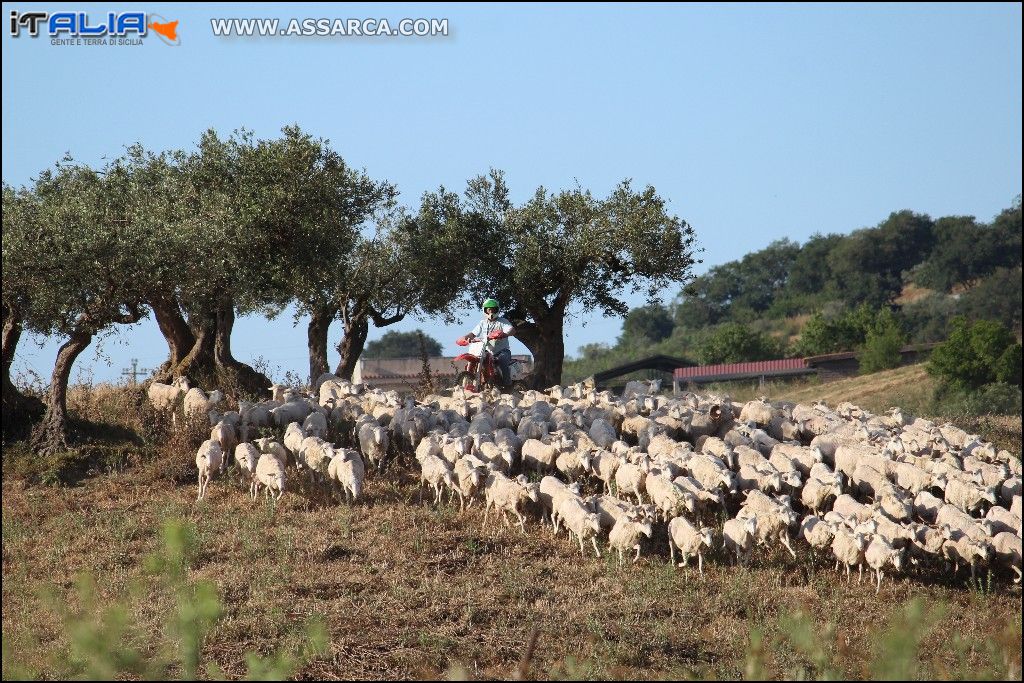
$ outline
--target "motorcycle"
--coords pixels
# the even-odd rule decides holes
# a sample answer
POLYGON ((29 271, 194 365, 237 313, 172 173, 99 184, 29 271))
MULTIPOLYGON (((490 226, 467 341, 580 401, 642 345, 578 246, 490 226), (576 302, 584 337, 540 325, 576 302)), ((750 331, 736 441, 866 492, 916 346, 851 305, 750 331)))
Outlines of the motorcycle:
MULTIPOLYGON (((467 351, 455 357, 452 363, 456 370, 456 386, 461 387, 468 392, 478 392, 492 388, 523 391, 527 388, 523 380, 515 379, 508 385, 502 383, 501 373, 494 359, 494 341, 502 336, 500 332, 493 332, 486 338, 475 338, 471 341, 462 336, 456 340, 456 346, 469 347, 467 351), (465 366, 460 372, 456 362, 465 361, 465 366)), ((515 376, 515 367, 520 361, 512 358, 509 371, 511 376, 515 376)))

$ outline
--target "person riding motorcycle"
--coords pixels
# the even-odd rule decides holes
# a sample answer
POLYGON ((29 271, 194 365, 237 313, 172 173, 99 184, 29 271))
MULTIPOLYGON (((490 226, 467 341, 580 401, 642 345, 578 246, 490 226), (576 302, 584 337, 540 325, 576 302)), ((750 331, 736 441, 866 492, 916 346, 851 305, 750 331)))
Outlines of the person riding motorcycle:
POLYGON ((515 334, 515 329, 510 321, 498 315, 499 305, 495 299, 489 298, 484 301, 482 306, 484 317, 465 337, 466 341, 471 341, 478 337, 493 340, 493 354, 495 363, 500 372, 503 386, 511 385, 511 353, 507 337, 515 334))

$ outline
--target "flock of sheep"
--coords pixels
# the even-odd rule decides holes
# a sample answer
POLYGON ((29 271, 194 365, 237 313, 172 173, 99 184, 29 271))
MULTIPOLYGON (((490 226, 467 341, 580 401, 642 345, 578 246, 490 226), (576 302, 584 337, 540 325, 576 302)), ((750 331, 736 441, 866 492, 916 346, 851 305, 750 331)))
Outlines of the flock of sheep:
POLYGON ((585 554, 587 542, 600 557, 598 538, 606 535, 610 549, 640 558, 642 537, 651 538, 655 524, 665 524, 672 563, 678 549, 684 567, 695 555, 702 574, 705 552, 720 540, 727 557, 743 564, 757 547, 778 545, 797 558, 791 541, 802 538, 813 555, 832 553, 836 570, 875 570, 877 593, 885 571, 957 570, 987 566, 1012 570, 1021 582, 1021 460, 952 425, 911 418, 896 408, 877 416, 847 402, 834 407, 754 400, 738 406, 725 397, 687 393, 673 398, 658 394, 658 383, 631 382, 620 397, 582 384, 516 394, 467 395, 457 388, 451 396, 432 395, 421 401, 350 383, 328 374, 318 379, 309 395, 275 384, 271 401, 239 402, 239 410, 219 413, 220 391, 208 395, 181 379, 171 385, 152 383, 148 395, 158 409, 173 409, 182 399, 186 413, 207 413, 214 428, 196 455, 201 500, 214 473, 225 473, 231 453, 254 499, 261 488, 280 499, 290 477, 300 476, 327 493, 355 501, 361 498, 368 467, 379 471, 395 456, 412 455, 419 466, 421 486, 431 488, 435 504, 458 497, 461 511, 482 498, 485 527, 492 508, 507 526, 513 517, 525 535, 528 516, 568 532, 585 554), (332 433, 358 448, 346 448, 324 439, 332 433), (269 427, 282 437, 249 439, 269 427))

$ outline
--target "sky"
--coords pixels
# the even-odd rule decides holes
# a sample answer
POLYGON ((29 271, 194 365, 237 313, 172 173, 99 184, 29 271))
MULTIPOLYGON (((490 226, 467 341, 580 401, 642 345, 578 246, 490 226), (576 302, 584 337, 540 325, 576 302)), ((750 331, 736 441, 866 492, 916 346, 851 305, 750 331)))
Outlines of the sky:
MULTIPOLYGON (((539 185, 554 191, 579 185, 604 197, 623 179, 655 187, 674 213, 694 227, 702 251, 695 275, 782 238, 803 242, 812 235, 874 226, 898 209, 989 220, 1021 194, 1021 4, 845 5, 359 5, 231 5, 3 3, 2 160, 4 182, 22 186, 69 151, 79 161, 100 164, 136 141, 152 149, 190 149, 207 127, 225 134, 243 126, 266 138, 295 122, 311 134, 328 138, 350 164, 398 185, 401 203, 415 208, 422 194, 439 186, 462 191, 467 179, 493 167, 505 170, 513 200, 523 202, 539 185), (178 23, 179 45, 169 46, 152 33, 139 45, 51 45, 48 37, 11 36, 10 11, 85 11, 95 25, 110 12, 143 11, 178 23), (448 36, 214 37, 210 18, 297 18, 386 19, 395 27, 404 18, 448 19, 448 36)), ((232 340, 235 357, 248 362, 262 356, 274 375, 308 374, 305 321, 287 313, 274 320, 239 318, 232 340)), ((112 335, 80 356, 71 380, 117 381, 132 357, 149 369, 166 359, 166 346, 153 319, 112 335)), ((615 343, 623 320, 574 308, 566 320, 565 347, 570 356, 586 343, 615 343)), ((60 340, 23 338, 12 370, 49 377, 60 340)), ((370 341, 390 330, 424 329, 454 355, 454 340, 474 325, 479 313, 467 310, 458 326, 413 319, 370 333, 370 341)), ((331 362, 336 364, 340 322, 330 330, 331 362)), ((678 294, 677 286, 662 292, 666 301, 678 294)), ((527 352, 513 339, 513 353, 527 352)))

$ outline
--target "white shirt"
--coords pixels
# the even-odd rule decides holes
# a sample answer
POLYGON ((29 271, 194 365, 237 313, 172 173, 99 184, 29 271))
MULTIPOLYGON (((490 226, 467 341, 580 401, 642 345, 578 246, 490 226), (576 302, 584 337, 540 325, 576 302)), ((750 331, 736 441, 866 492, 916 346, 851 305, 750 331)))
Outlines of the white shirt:
MULTIPOLYGON (((507 335, 515 329, 512 323, 503 317, 498 317, 493 322, 485 318, 479 322, 477 326, 470 332, 479 338, 486 339, 490 333, 500 330, 507 335)), ((500 339, 492 340, 491 347, 494 353, 510 348, 508 338, 506 337, 500 339)))

